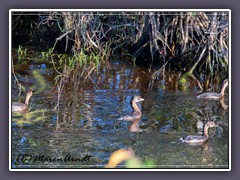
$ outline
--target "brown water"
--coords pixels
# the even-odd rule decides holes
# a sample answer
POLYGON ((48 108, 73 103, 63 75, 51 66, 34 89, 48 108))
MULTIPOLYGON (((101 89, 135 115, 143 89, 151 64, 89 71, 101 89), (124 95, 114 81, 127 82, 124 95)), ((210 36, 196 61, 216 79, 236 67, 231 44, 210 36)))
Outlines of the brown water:
MULTIPOLYGON (((92 80, 81 83, 66 83, 63 90, 58 113, 53 110, 56 105, 58 92, 54 82, 55 72, 49 66, 43 63, 37 64, 31 63, 15 70, 19 75, 19 80, 24 86, 35 88, 35 92, 30 101, 30 112, 24 116, 17 114, 12 114, 12 168, 102 168, 107 163, 111 153, 121 148, 132 148, 142 161, 153 160, 157 168, 228 168, 229 150, 228 144, 229 140, 229 110, 224 111, 218 101, 197 100, 195 96, 201 92, 191 85, 183 91, 178 86, 177 82, 181 73, 166 73, 157 80, 151 83, 147 70, 135 67, 131 67, 116 61, 106 66, 102 66, 95 75, 91 76, 92 80), (142 110, 143 116, 139 127, 145 131, 138 133, 133 133, 128 131, 129 122, 117 121, 118 117, 131 112, 130 99, 133 95, 141 95, 145 100, 142 104, 142 110), (197 128, 196 124, 208 120, 213 120, 221 126, 211 129, 209 142, 206 147, 190 146, 178 142, 179 138, 190 134, 201 134, 201 129, 197 128), (54 158, 63 158, 68 154, 74 158, 82 158, 87 155, 91 156, 88 160, 81 162, 43 162, 39 161, 23 162, 19 160, 17 156, 25 154, 35 156, 42 156, 54 158)), ((12 77, 12 101, 17 101, 17 86, 12 77)), ((217 91, 221 87, 217 84, 213 84, 213 91, 217 91)), ((228 88, 225 103, 228 104, 228 88)))

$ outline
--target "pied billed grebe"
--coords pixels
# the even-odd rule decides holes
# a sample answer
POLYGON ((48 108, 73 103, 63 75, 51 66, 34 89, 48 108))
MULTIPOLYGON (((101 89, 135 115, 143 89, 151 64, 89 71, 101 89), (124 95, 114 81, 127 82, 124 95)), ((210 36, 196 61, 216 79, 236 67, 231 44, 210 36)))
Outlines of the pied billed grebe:
POLYGON ((132 97, 130 101, 130 103, 133 109, 132 113, 119 118, 117 119, 119 120, 132 121, 138 119, 142 117, 141 109, 140 108, 140 104, 137 104, 143 101, 145 100, 139 96, 136 95, 132 97))
POLYGON ((228 85, 228 79, 226 79, 225 81, 224 79, 220 92, 218 93, 213 93, 211 92, 207 93, 203 93, 197 96, 197 99, 203 98, 205 99, 209 99, 218 100, 224 96, 224 94, 225 90, 228 85))
POLYGON ((33 93, 31 89, 27 94, 26 96, 25 103, 15 102, 12 103, 12 112, 20 112, 24 111, 28 109, 29 100, 33 93))
POLYGON ((129 114, 119 118, 117 119, 120 120, 131 121, 132 123, 129 129, 130 132, 139 132, 143 130, 139 129, 139 128, 138 124, 141 119, 142 115, 141 110, 141 102, 145 100, 139 96, 136 95, 131 98, 130 103, 133 109, 133 111, 129 114))
POLYGON ((207 121, 204 126, 204 131, 202 136, 194 135, 190 135, 186 137, 178 139, 181 141, 181 142, 190 144, 191 145, 198 145, 202 144, 207 141, 209 136, 208 135, 208 129, 212 127, 216 127, 217 125, 216 126, 215 122, 211 121, 207 121))

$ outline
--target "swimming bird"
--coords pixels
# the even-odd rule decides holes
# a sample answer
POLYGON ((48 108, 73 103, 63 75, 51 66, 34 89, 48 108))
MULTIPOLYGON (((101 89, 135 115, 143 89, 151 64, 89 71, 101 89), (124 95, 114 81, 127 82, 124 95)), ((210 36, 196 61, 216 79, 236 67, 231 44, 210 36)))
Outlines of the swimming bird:
POLYGON ((31 97, 33 93, 31 89, 29 92, 28 90, 28 92, 25 99, 25 103, 16 102, 12 102, 12 112, 22 112, 27 110, 28 108, 30 97, 31 97))
POLYGON ((138 132, 143 131, 139 128, 138 124, 139 126, 139 121, 140 121, 142 116, 141 107, 141 102, 145 100, 139 96, 136 95, 132 97, 130 101, 131 106, 133 110, 131 113, 131 114, 126 115, 119 118, 117 119, 120 120, 131 121, 132 123, 129 129, 130 132, 138 132))
POLYGON ((209 138, 208 131, 209 127, 210 128, 218 126, 214 123, 216 122, 211 121, 207 121, 204 125, 203 135, 199 136, 200 135, 190 135, 186 137, 178 139, 183 143, 187 143, 191 145, 200 145, 206 142, 208 139, 209 138))
POLYGON ((223 82, 222 86, 219 93, 207 92, 209 93, 203 93, 197 96, 197 99, 210 99, 217 100, 221 99, 224 95, 225 90, 228 85, 228 79, 225 79, 223 82))

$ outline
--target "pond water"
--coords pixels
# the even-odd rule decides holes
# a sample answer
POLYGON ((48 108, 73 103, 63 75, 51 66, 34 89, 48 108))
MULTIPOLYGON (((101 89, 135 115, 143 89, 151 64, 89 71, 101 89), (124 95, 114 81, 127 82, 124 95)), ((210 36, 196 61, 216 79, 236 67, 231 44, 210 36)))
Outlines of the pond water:
MULTIPOLYGON (((12 113, 12 138, 11 142, 12 162, 12 168, 103 168, 108 161, 110 154, 121 148, 132 148, 138 158, 144 161, 153 160, 156 168, 229 168, 229 110, 224 110, 218 101, 202 100, 197 100, 195 96, 201 92, 192 85, 182 91, 177 82, 181 74, 176 72, 172 73, 165 72, 161 77, 152 83, 148 75, 148 70, 136 67, 132 67, 114 60, 108 67, 104 65, 88 81, 75 83, 65 83, 59 103, 59 111, 54 111, 58 98, 58 91, 54 80, 56 73, 48 64, 31 62, 15 69, 19 82, 26 87, 34 88, 34 93, 30 100, 29 112, 25 115, 12 113), (117 121, 117 118, 132 111, 130 100, 133 95, 139 95, 145 99, 142 104, 142 112, 143 116, 139 124, 143 131, 138 133, 128 132, 131 122, 117 121), (208 120, 214 120, 220 126, 209 130, 210 137, 208 142, 204 147, 187 145, 179 142, 179 138, 191 134, 202 134, 202 124, 208 120), (42 161, 33 161, 33 158, 41 156, 55 158, 62 158, 66 157, 79 158, 90 157, 85 161, 80 162, 42 161), (21 161, 24 154, 26 161, 21 161)), ((17 101, 18 88, 12 76, 12 101, 17 101)), ((213 84, 212 89, 216 92, 220 88, 220 84, 213 84)), ((228 104, 229 100, 227 87, 224 103, 228 104)), ((22 96, 24 101, 24 92, 22 96)), ((122 167, 123 163, 118 167, 122 167)))

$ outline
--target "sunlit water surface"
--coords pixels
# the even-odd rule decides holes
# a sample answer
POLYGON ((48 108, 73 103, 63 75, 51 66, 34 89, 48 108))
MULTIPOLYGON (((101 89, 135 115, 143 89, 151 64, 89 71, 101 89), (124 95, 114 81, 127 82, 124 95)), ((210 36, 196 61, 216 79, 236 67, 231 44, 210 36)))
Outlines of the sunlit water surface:
MULTIPOLYGON (((17 114, 12 114, 12 168, 103 168, 108 161, 110 154, 121 148, 132 148, 142 161, 153 160, 157 168, 228 168, 229 148, 229 131, 228 126, 229 122, 229 110, 223 110, 218 101, 197 100, 195 96, 201 92, 192 86, 183 91, 177 87, 177 75, 166 73, 162 78, 151 84, 146 76, 147 72, 139 68, 132 68, 118 62, 114 62, 109 69, 103 67, 89 82, 81 83, 77 86, 65 85, 60 101, 59 112, 53 110, 56 105, 58 92, 54 80, 55 74, 46 67, 31 65, 20 71, 20 82, 27 86, 35 87, 35 92, 31 99, 29 112, 25 115, 17 114), (130 100, 133 95, 140 95, 145 99, 142 104, 143 117, 139 124, 143 131, 139 133, 133 133, 128 130, 131 122, 117 121, 118 117, 131 112, 130 100), (210 136, 209 142, 203 147, 186 145, 179 142, 179 138, 191 134, 202 134, 202 124, 208 120, 213 120, 221 126, 209 130, 210 136), (63 158, 67 156, 73 158, 80 158, 91 156, 88 160, 80 162, 70 162, 28 161, 22 162, 20 157, 25 154, 33 156, 42 156, 56 158, 63 158), (35 78, 33 71, 38 71, 42 78, 45 87, 41 89, 42 85, 35 78)), ((12 84, 12 101, 16 101, 18 92, 16 84, 12 84)), ((213 89, 217 91, 220 86, 216 84, 213 89)), ((224 102, 228 104, 228 91, 224 102)))

